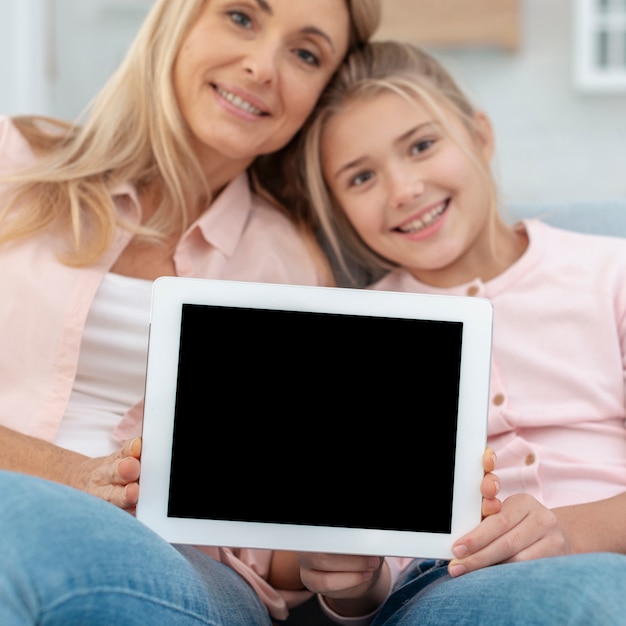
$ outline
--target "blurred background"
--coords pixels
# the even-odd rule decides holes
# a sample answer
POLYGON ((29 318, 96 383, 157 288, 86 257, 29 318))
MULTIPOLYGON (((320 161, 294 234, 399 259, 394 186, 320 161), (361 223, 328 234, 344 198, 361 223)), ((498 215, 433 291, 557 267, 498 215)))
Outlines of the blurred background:
MULTIPOLYGON (((622 200, 626 197, 626 0, 383 0, 385 18, 376 38, 396 38, 421 44, 444 62, 479 107, 487 111, 496 129, 497 152, 494 166, 505 200, 517 203, 541 201, 622 200)), ((37 113, 72 119, 79 115, 125 54, 132 38, 153 0, 0 0, 0 114, 37 113)))

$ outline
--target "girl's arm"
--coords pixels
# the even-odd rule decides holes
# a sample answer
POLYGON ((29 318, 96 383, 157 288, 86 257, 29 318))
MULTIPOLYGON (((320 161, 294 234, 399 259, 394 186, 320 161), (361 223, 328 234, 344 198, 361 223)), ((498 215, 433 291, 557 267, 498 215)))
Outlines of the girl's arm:
POLYGON ((499 513, 486 519, 475 529, 457 541, 452 551, 457 557, 450 562, 449 571, 451 575, 456 576, 497 563, 520 561, 546 557, 588 552, 610 551, 626 554, 626 534, 623 529, 626 522, 626 492, 614 497, 599 501, 550 509, 546 508, 533 497, 527 494, 515 494, 505 500, 499 513))

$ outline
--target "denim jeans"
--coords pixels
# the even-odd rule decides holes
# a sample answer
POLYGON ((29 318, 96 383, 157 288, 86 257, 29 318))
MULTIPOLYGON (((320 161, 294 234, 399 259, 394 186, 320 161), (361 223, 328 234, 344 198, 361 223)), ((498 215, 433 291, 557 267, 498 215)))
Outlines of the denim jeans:
POLYGON ((483 626, 615 626, 626 623, 626 556, 620 554, 594 553, 541 559, 488 567, 453 579, 446 573, 447 562, 417 560, 398 582, 393 592, 371 626, 483 626))
POLYGON ((68 626, 110 626, 117 623, 126 626, 195 626, 202 625, 249 626, 271 626, 268 612, 250 586, 230 568, 188 546, 174 547, 163 540, 129 514, 97 498, 62 485, 24 475, 0 471, 0 622, 2 626, 51 625, 68 626))

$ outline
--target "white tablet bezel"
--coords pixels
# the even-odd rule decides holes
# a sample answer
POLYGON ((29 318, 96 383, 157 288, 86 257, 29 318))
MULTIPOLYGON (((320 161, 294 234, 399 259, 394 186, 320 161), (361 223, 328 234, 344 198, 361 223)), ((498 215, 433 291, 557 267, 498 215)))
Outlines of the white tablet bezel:
MULTIPOLYGON (((486 445, 493 314, 491 302, 481 298, 412 294, 370 290, 299 286, 174 277, 164 277, 155 281, 153 289, 144 414, 140 488, 136 517, 171 543, 179 543, 233 547, 433 558, 452 558, 451 547, 455 540, 476 526, 481 518, 482 455, 486 445), (359 315, 426 319, 463 322, 463 328, 456 457, 454 478, 451 533, 437 533, 258 522, 227 521, 168 517, 168 500, 182 305, 186 303, 359 315)), ((373 492, 371 507, 399 506, 383 498, 378 502, 373 492)), ((425 406, 425 413, 436 419, 436 406, 425 406)), ((201 497, 195 486, 189 485, 190 497, 201 497)), ((410 506, 429 506, 426 502, 414 502, 410 506)), ((414 453, 418 454, 422 444, 415 442, 414 453)), ((394 480, 387 475, 380 480, 394 480)), ((227 472, 238 471, 232 466, 227 472)))

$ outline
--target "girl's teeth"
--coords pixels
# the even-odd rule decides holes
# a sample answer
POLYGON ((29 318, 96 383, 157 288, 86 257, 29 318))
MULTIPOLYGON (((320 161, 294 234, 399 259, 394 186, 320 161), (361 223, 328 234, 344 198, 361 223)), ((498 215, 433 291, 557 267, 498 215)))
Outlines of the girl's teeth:
POLYGON ((442 205, 437 208, 433 209, 412 222, 397 229, 404 233, 412 234, 426 227, 436 220, 445 210, 445 205, 442 205))

